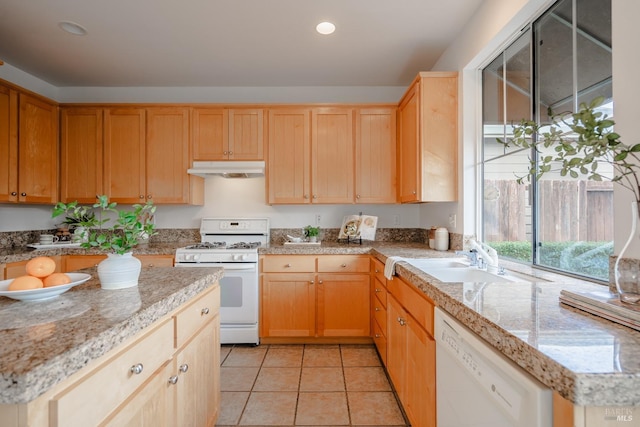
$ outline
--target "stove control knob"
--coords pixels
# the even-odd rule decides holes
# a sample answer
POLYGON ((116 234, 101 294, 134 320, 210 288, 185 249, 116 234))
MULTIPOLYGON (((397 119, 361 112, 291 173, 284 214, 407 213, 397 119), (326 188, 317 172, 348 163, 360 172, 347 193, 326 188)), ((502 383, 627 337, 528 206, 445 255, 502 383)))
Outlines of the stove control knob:
POLYGON ((246 254, 234 254, 232 258, 235 261, 241 261, 246 260, 247 256, 246 254))
POLYGON ((193 260, 197 262, 200 258, 200 254, 194 254, 193 256, 193 260))

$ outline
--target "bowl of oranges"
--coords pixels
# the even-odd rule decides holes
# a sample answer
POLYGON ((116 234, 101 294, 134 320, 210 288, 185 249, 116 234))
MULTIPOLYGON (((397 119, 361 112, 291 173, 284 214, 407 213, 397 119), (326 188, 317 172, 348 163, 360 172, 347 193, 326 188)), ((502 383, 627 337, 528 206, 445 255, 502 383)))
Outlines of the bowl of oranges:
POLYGON ((56 297, 72 288, 73 287, 85 282, 91 278, 91 274, 79 273, 63 273, 55 272, 56 264, 52 258, 44 256, 40 256, 32 259, 26 263, 25 268, 26 274, 9 280, 0 281, 0 296, 8 297, 16 300, 27 301, 41 301, 56 297))

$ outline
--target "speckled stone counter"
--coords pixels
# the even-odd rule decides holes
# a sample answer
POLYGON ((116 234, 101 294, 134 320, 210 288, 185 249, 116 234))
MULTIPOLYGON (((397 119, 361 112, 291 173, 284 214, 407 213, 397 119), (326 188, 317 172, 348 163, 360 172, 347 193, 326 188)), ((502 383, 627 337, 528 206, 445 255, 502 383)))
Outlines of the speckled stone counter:
POLYGON ((176 309, 222 278, 223 268, 180 269, 156 267, 142 270, 138 287, 119 290, 101 290, 95 269, 82 270, 94 276, 87 282, 73 288, 56 298, 39 302, 21 302, 0 296, 0 387, 0 403, 26 403, 36 398, 50 388, 176 309))

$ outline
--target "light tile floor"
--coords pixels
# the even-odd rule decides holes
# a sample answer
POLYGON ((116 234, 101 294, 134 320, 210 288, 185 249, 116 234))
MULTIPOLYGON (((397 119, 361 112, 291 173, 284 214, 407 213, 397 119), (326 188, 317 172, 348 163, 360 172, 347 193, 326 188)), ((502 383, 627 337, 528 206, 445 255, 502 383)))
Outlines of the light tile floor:
POLYGON ((216 426, 408 426, 374 347, 367 345, 262 345, 257 347, 239 346, 222 346, 221 351, 221 412, 216 426))

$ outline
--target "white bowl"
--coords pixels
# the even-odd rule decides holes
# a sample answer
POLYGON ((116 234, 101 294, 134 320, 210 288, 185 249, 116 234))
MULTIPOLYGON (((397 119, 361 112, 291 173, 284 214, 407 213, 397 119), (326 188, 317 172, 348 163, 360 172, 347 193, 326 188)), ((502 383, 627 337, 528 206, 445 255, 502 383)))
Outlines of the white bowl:
POLYGON ((85 282, 91 278, 91 274, 79 273, 65 273, 71 278, 72 282, 67 284, 55 286, 36 289, 12 291, 9 291, 8 288, 13 279, 0 281, 0 296, 4 296, 13 299, 23 301, 40 301, 50 299, 56 297, 74 287, 85 282))

